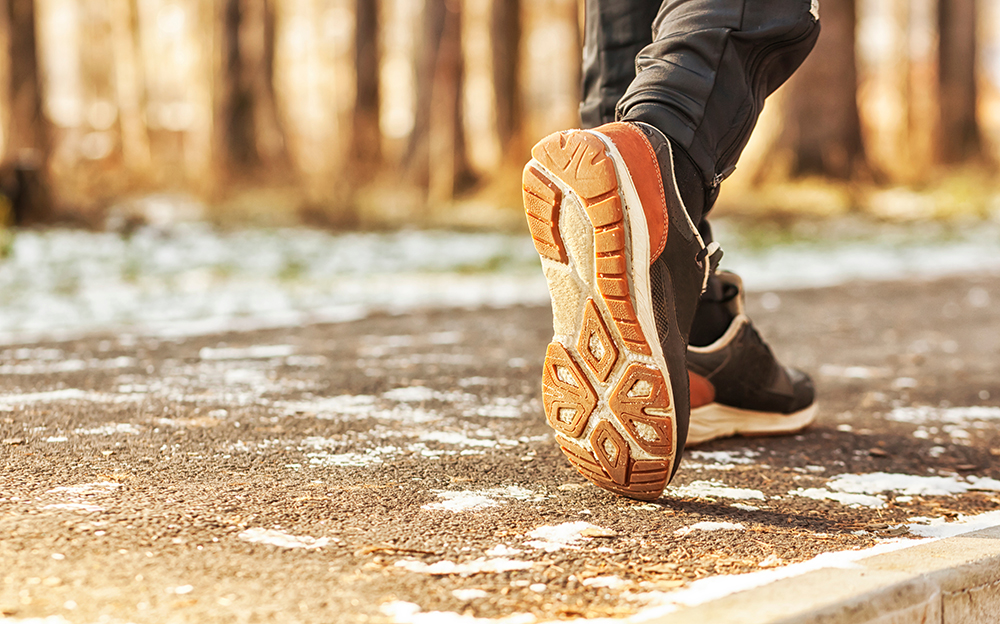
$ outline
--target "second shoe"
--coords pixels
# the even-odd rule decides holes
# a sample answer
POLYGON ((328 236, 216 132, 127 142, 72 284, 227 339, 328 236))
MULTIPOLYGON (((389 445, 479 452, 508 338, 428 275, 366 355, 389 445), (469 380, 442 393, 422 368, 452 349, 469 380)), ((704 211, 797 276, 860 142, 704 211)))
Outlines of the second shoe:
POLYGON ((719 284, 731 320, 727 329, 718 339, 706 346, 689 346, 688 351, 688 366, 692 379, 692 409, 687 446, 704 443, 714 439, 736 435, 753 436, 783 435, 798 432, 813 422, 818 409, 812 380, 804 372, 781 365, 745 313, 742 281, 736 274, 720 272, 711 277, 719 284))

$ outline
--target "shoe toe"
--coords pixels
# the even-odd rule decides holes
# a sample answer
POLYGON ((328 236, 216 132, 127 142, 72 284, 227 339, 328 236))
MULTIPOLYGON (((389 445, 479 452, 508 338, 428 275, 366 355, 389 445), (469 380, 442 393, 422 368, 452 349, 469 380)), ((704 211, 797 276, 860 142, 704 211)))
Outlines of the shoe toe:
POLYGON ((790 408, 787 412, 792 413, 800 411, 809 407, 815 400, 815 387, 813 381, 809 375, 800 370, 788 367, 785 368, 792 383, 793 389, 793 397, 790 408))

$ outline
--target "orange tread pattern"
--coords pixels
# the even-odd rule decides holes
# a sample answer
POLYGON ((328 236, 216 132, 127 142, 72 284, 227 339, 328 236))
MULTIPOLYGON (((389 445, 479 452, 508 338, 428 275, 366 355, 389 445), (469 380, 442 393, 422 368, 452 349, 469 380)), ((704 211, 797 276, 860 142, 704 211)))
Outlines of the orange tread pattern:
MULTIPOLYGON (((649 356, 652 352, 641 328, 627 288, 627 273, 625 229, 617 178, 612 160, 606 153, 604 144, 595 136, 580 130, 549 135, 532 149, 533 157, 575 191, 582 203, 595 230, 597 285, 623 340, 631 351, 649 356)), ((528 208, 528 190, 525 184, 525 204, 530 216, 535 207, 528 208)))
POLYGON ((644 450, 652 454, 665 455, 671 454, 674 448, 672 418, 651 416, 644 412, 649 408, 665 410, 670 408, 669 390, 663 377, 659 371, 640 364, 631 364, 622 377, 609 400, 609 407, 637 444, 644 450))
POLYGON ((606 382, 611 373, 618 358, 618 351, 601 317, 593 300, 588 298, 584 314, 584 318, 577 346, 577 350, 584 362, 601 382, 606 382), (601 353, 594 353, 592 344, 595 340, 600 343, 601 353))
POLYGON ((559 188, 534 168, 526 166, 523 172, 522 181, 523 200, 528 224, 537 252, 542 256, 561 263, 566 263, 568 259, 558 229, 558 217, 563 195, 559 188))
POLYGON ((582 434, 597 403, 597 395, 586 376, 563 345, 557 342, 551 342, 548 347, 543 367, 543 399, 544 409, 549 425, 558 431, 575 438, 582 434))
POLYGON ((559 438, 560 447, 573 466, 585 477, 597 485, 607 490, 641 500, 654 500, 658 498, 666 484, 668 473, 668 467, 663 461, 634 461, 630 456, 627 460, 627 485, 622 485, 616 482, 593 455, 579 446, 559 438))

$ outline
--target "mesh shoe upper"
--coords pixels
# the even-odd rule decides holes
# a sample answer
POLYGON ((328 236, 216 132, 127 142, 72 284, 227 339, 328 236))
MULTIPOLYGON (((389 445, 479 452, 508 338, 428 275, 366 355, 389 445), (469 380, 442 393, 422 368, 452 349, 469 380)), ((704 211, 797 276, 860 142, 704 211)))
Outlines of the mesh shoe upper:
POLYGON ((689 370, 709 380, 715 389, 715 402, 746 410, 784 414, 792 414, 808 407, 816 400, 813 381, 803 372, 783 366, 778 362, 769 346, 765 343, 744 312, 742 285, 738 275, 722 272, 715 275, 718 279, 723 280, 732 296, 730 305, 734 318, 726 333, 713 343, 704 347, 689 347, 687 353, 689 370))

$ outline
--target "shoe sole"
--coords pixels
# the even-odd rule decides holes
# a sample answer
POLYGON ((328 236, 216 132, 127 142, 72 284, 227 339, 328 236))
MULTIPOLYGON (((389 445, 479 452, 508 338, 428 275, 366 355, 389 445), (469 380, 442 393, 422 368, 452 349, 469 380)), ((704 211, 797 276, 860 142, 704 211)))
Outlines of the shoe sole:
POLYGON ((800 411, 790 414, 759 412, 741 409, 714 403, 691 409, 691 417, 686 445, 689 447, 706 443, 712 440, 740 435, 746 437, 764 437, 786 435, 797 433, 809 426, 815 420, 819 405, 815 403, 800 411))
POLYGON ((670 379, 656 331, 649 286, 650 247, 644 213, 622 157, 609 138, 592 131, 577 130, 553 134, 536 144, 523 174, 523 196, 527 221, 550 288, 555 333, 546 353, 542 376, 544 413, 564 454, 583 476, 607 490, 642 500, 656 500, 669 480, 676 452, 676 428, 670 379))

